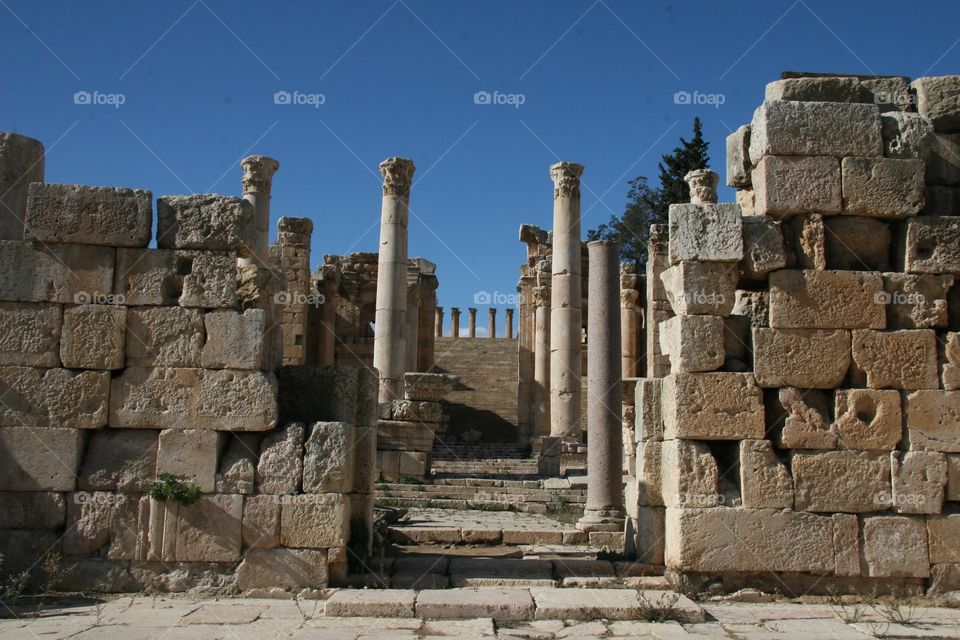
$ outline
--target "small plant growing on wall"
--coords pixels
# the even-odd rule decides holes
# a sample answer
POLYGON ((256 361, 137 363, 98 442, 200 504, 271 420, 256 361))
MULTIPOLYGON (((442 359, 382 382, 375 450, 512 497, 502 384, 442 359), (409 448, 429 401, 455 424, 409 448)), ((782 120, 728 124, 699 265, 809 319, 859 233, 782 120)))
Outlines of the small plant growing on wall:
POLYGON ((192 484, 187 484, 173 477, 172 475, 166 473, 160 475, 157 479, 149 484, 146 491, 149 496, 154 499, 160 501, 172 500, 182 505, 189 505, 194 503, 201 495, 200 488, 192 484))

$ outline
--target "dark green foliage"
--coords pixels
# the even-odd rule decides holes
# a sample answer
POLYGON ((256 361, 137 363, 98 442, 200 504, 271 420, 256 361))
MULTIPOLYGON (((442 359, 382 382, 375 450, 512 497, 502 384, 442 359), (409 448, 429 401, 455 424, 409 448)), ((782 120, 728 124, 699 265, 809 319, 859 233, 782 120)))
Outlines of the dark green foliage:
POLYGON ((192 504, 198 500, 201 494, 200 488, 192 484, 186 484, 178 480, 169 474, 161 474, 156 481, 149 484, 146 491, 150 497, 159 501, 171 500, 183 505, 188 505, 192 504))

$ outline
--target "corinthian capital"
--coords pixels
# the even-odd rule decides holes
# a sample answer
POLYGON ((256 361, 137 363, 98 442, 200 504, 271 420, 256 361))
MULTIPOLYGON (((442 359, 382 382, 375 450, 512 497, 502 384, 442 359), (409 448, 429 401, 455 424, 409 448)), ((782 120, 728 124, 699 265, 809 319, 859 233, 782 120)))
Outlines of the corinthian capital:
POLYGON ((554 199, 564 197, 576 199, 580 199, 580 178, 584 169, 583 165, 570 162, 558 162, 550 167, 551 178, 554 183, 554 199))
POLYGON ((412 179, 415 170, 415 166, 412 160, 396 157, 392 157, 381 162, 379 166, 381 174, 384 178, 383 189, 384 196, 392 196, 405 198, 409 196, 412 179))
POLYGON ((690 190, 690 202, 694 204, 705 204, 717 202, 717 188, 719 177, 717 173, 708 169, 699 169, 687 173, 684 178, 688 185, 690 190))
POLYGON ((549 307, 551 300, 551 288, 548 286, 537 286, 532 289, 534 307, 549 307))
POLYGON ((272 185, 272 177, 279 167, 279 161, 266 156, 249 156, 241 160, 241 165, 243 173, 242 180, 242 188, 244 193, 259 193, 270 194, 272 185))

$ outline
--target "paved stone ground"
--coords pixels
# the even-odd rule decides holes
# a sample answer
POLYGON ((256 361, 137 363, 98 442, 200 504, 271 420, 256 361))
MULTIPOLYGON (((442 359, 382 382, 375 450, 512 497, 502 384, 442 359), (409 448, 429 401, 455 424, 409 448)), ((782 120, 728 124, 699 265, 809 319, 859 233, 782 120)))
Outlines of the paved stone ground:
POLYGON ((38 605, 27 602, 4 614, 21 617, 0 620, 0 640, 94 640, 358 640, 363 637, 384 640, 432 637, 558 639, 581 638, 635 638, 667 640, 677 638, 723 638, 751 640, 902 638, 960 638, 960 609, 915 608, 909 625, 886 623, 877 611, 867 608, 859 623, 843 623, 836 609, 828 605, 780 603, 762 604, 710 603, 698 605, 682 599, 678 604, 685 622, 650 623, 618 618, 635 615, 636 590, 547 589, 420 590, 330 590, 327 599, 302 601, 226 598, 125 596, 101 600, 88 599, 38 605))

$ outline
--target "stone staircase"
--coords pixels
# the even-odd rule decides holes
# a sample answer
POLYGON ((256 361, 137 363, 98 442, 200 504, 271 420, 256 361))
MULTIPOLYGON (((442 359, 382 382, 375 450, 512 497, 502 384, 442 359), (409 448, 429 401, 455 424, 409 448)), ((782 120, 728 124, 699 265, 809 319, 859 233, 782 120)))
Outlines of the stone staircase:
POLYGON ((514 511, 537 514, 566 514, 574 518, 582 515, 586 494, 585 478, 563 479, 499 479, 475 477, 447 477, 435 479, 432 484, 394 483, 382 483, 377 486, 377 504, 390 506, 453 509, 470 509, 488 511, 514 511))

